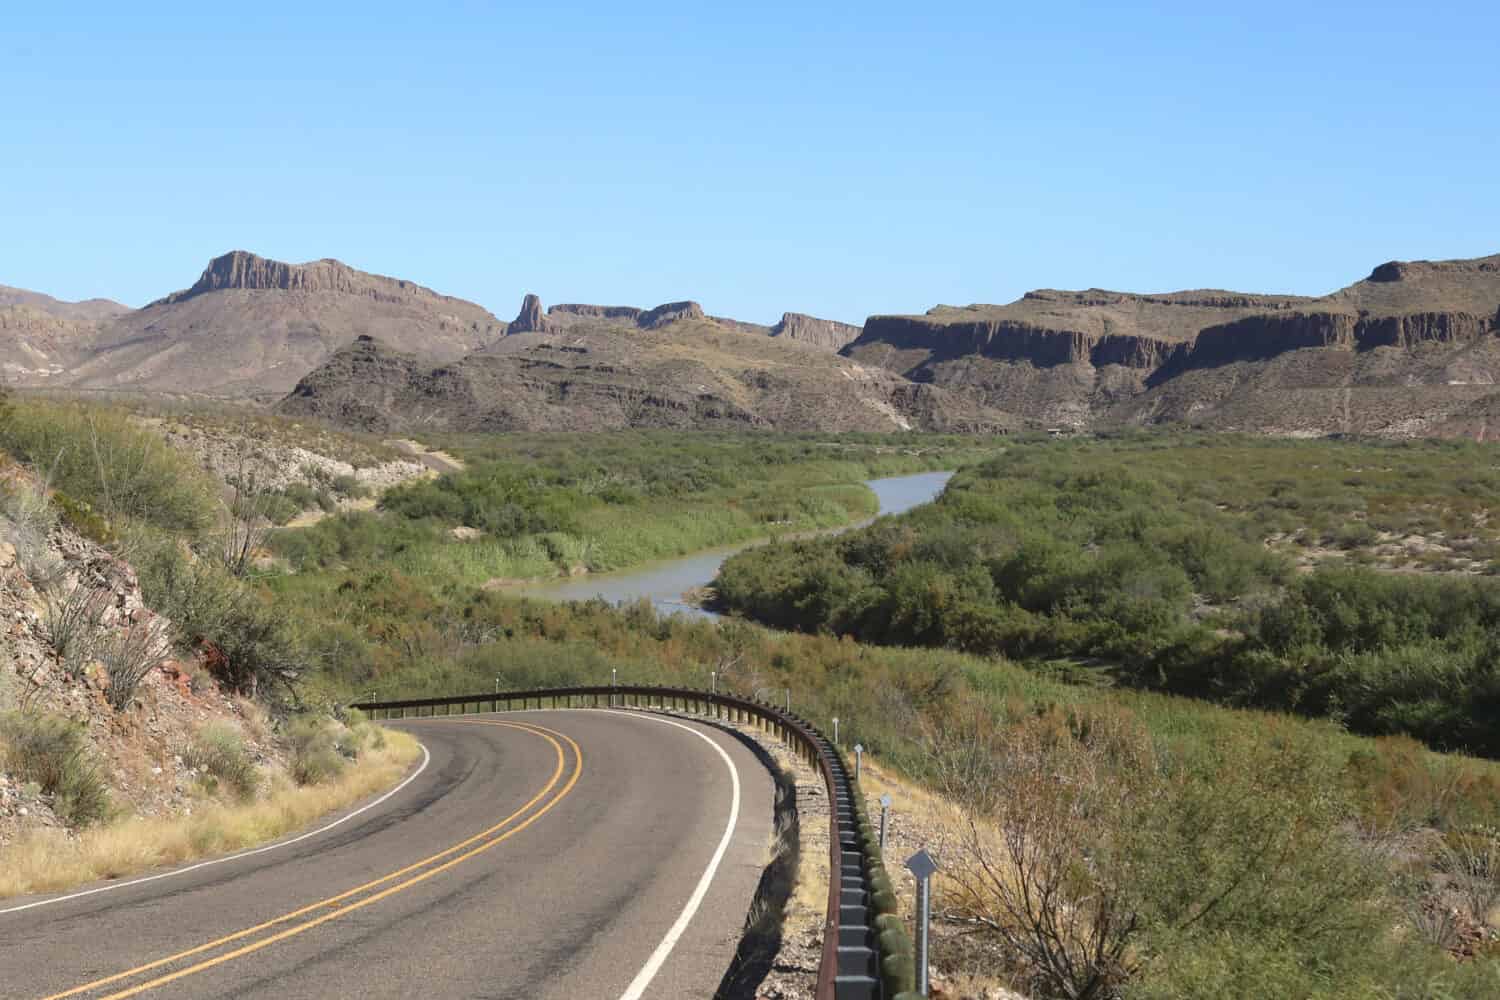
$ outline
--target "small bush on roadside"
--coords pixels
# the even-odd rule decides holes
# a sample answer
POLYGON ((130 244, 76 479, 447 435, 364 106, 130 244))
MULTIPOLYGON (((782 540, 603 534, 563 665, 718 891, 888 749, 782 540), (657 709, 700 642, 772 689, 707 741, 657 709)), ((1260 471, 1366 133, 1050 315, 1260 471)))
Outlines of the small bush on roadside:
POLYGON ((357 759, 367 746, 377 750, 382 749, 384 745, 384 736, 380 729, 369 722, 363 712, 357 709, 350 709, 346 715, 344 727, 336 738, 335 747, 341 756, 351 760, 357 759))
POLYGON ((185 757, 187 764, 203 771, 214 785, 221 783, 243 802, 253 799, 260 785, 260 774, 249 754, 238 730, 226 722, 210 722, 199 729, 185 757))
POLYGON ((51 797, 53 811, 72 827, 83 827, 105 820, 111 812, 107 787, 97 765, 88 750, 83 726, 57 716, 11 711, 0 716, 0 752, 3 756, 4 769, 24 782, 34 782, 43 794, 51 797))
POLYGON ((329 720, 322 718, 301 718, 292 723, 287 732, 292 751, 292 772, 294 780, 301 785, 321 784, 336 778, 343 770, 345 759, 339 750, 337 738, 329 720))

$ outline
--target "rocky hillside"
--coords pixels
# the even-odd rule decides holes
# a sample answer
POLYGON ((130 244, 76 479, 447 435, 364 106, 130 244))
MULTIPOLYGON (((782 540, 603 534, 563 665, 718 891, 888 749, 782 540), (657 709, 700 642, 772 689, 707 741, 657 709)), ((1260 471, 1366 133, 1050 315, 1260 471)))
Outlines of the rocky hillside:
POLYGON ((598 307, 559 307, 547 313, 547 329, 512 335, 456 363, 435 367, 374 338, 362 338, 303 379, 277 409, 286 414, 323 417, 360 430, 598 430, 629 427, 747 427, 786 430, 883 431, 905 428, 988 431, 1014 428, 1018 423, 1002 412, 976 404, 963 394, 913 383, 893 373, 786 340, 750 335, 706 316, 690 301, 639 311, 598 307))
POLYGON ((64 378, 68 385, 81 388, 191 391, 224 396, 282 395, 310 370, 361 335, 375 335, 434 363, 458 359, 502 335, 506 325, 477 304, 440 294, 409 281, 361 272, 333 259, 290 265, 238 250, 213 259, 192 287, 103 322, 88 357, 73 366, 64 378))
POLYGON ((94 299, 78 302, 64 302, 43 294, 0 285, 0 374, 8 381, 43 383, 62 374, 85 355, 102 324, 129 311, 128 307, 110 300, 94 299))
MULTIPOLYGON (((0 610, 0 723, 0 747, 19 738, 8 726, 53 715, 82 726, 84 755, 98 764, 91 777, 116 807, 144 816, 181 813, 201 801, 199 782, 204 775, 193 763, 193 736, 211 723, 239 731, 255 763, 278 765, 281 756, 266 734, 261 713, 249 701, 224 694, 205 666, 191 655, 181 656, 166 640, 171 625, 145 604, 133 567, 68 527, 45 502, 45 492, 34 477, 0 457, 0 610), (129 699, 114 697, 112 674, 123 663, 147 666, 129 699)), ((0 850, 38 828, 63 828, 102 818, 94 801, 78 801, 78 792, 42 787, 6 763, 10 758, 0 752, 0 850)))
POLYGON ((1364 280, 1319 299, 1203 290, 1150 296, 1106 291, 1035 291, 1006 306, 939 307, 922 316, 874 316, 844 354, 922 382, 976 393, 982 400, 1040 424, 1085 427, 1119 424, 1184 423, 1219 428, 1298 434, 1359 433, 1405 436, 1443 433, 1487 433, 1489 415, 1500 412, 1500 396, 1492 396, 1500 366, 1500 256, 1472 260, 1383 264, 1364 280))

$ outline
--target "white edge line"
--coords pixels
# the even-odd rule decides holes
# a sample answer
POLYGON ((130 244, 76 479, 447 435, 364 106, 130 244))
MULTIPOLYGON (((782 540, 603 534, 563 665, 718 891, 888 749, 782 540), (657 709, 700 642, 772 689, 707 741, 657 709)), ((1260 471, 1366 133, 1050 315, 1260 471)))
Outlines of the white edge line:
POLYGON ((694 891, 675 922, 645 964, 621 996, 620 1000, 639 1000, 687 928, 700 906, 729 846, 738 820, 741 798, 741 783, 737 768, 722 746, 700 730, 659 716, 630 712, 611 712, 633 718, 645 719, 676 727, 702 739, 716 751, 729 769, 733 792, 729 818, 722 838, 694 891))
POLYGON ((29 903, 0 910, 0 915, 18 912, 182 875, 205 868, 234 861, 287 847, 329 831, 374 808, 394 796, 413 781, 427 768, 431 758, 428 749, 418 741, 423 753, 422 763, 416 770, 398 785, 368 804, 322 827, 290 839, 223 857, 152 875, 121 882, 116 882, 82 891, 29 903))

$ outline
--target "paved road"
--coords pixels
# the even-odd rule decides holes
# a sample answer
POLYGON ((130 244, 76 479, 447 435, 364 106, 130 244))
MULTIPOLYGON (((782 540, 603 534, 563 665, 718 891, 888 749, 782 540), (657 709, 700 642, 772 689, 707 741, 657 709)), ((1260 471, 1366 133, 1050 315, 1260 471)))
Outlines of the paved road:
POLYGON ((772 828, 772 781, 747 747, 719 730, 643 713, 576 710, 405 721, 432 753, 427 769, 390 799, 336 828, 289 846, 158 880, 9 913, 30 899, 0 901, 0 997, 303 997, 709 998, 728 968, 766 856, 772 828))

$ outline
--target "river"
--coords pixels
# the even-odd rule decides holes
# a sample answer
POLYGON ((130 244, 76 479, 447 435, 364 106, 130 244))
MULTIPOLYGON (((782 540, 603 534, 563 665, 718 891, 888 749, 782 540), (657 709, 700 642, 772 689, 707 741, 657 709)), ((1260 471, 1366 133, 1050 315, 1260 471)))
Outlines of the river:
MULTIPOLYGON (((600 597, 613 604, 629 603, 646 596, 662 613, 684 613, 696 616, 718 617, 712 613, 685 603, 682 594, 707 585, 715 578, 722 563, 734 554, 765 541, 760 540, 703 550, 683 557, 650 563, 627 570, 530 584, 519 591, 527 596, 559 601, 584 600, 600 597)), ((878 516, 901 513, 932 500, 939 495, 953 473, 946 471, 870 480, 865 483, 875 494, 879 502, 878 516)), ((836 533, 870 523, 866 521, 829 532, 836 533)))

